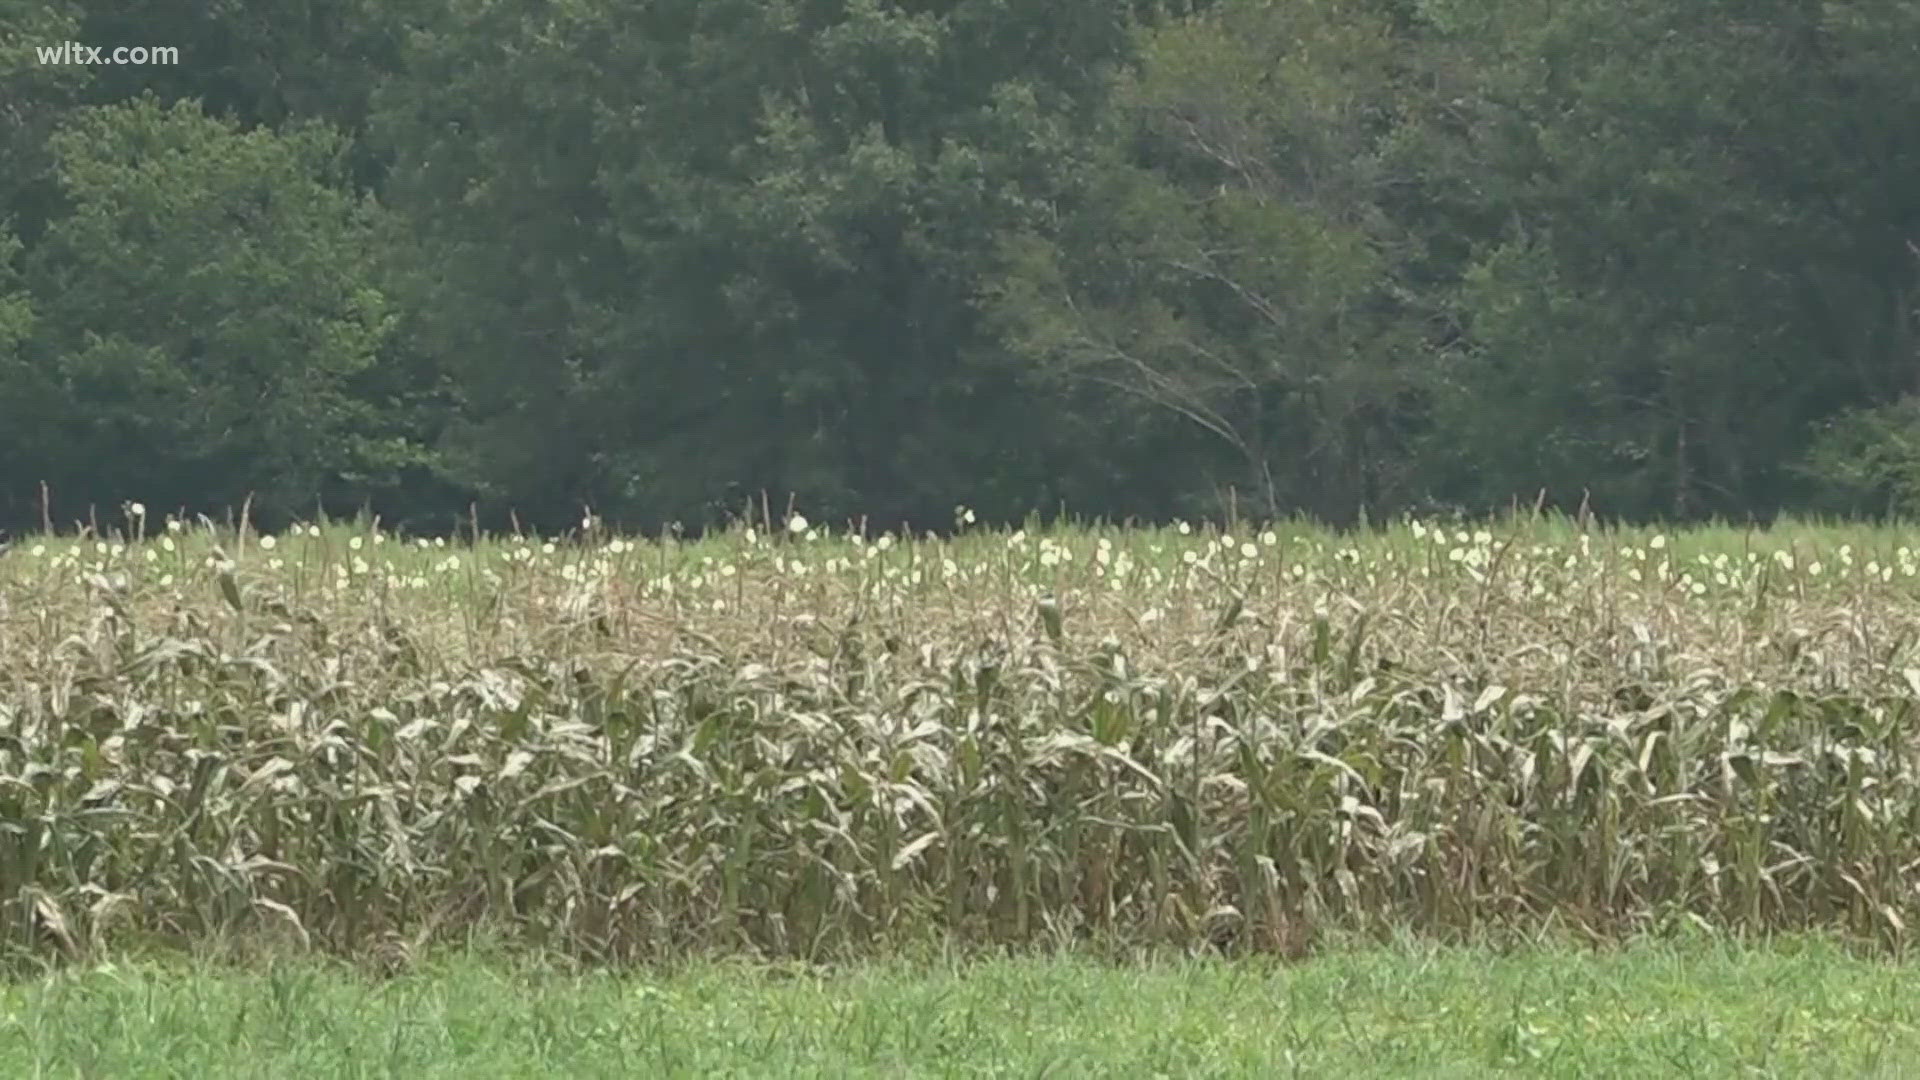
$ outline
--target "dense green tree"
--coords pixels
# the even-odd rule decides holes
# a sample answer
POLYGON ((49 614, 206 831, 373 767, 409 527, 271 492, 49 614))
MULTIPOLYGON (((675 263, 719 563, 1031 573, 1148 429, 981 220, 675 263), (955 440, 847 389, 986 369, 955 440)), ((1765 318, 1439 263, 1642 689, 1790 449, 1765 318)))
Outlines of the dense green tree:
POLYGON ((252 491, 272 511, 373 504, 392 520, 443 521, 473 493, 545 526, 574 520, 582 503, 634 523, 713 520, 762 490, 824 516, 939 526, 961 501, 997 518, 1056 508, 1117 517, 1258 508, 1335 517, 1445 504, 1482 509, 1535 494, 1624 516, 1911 511, 1920 485, 1920 106, 1920 9, 1910 0, 1562 0, 1064 0, 194 0, 0 0, 0 520, 31 522, 43 478, 69 513, 90 502, 230 504, 252 491), (43 66, 32 45, 175 45, 175 67, 43 66))
POLYGON ((381 221, 373 208, 341 189, 343 140, 325 127, 246 131, 186 104, 168 107, 146 100, 77 112, 51 141, 63 198, 70 206, 23 261, 38 320, 26 349, 27 371, 7 389, 32 456, 14 464, 16 478, 51 481, 55 492, 94 500, 133 499, 161 505, 234 506, 250 494, 269 512, 304 510, 352 474, 397 469, 417 459, 380 405, 355 394, 353 384, 373 367, 392 322, 385 297, 373 285, 381 221))
MULTIPOLYGON (((18 278, 15 265, 20 249, 19 241, 8 231, 0 231, 0 387, 17 388, 26 386, 33 373, 25 361, 21 346, 31 333, 33 323, 31 302, 18 278)), ((25 398, 15 390, 0 391, 0 522, 23 517, 31 495, 18 480, 22 465, 33 452, 25 398)))
POLYGON ((418 37, 407 83, 384 96, 385 130, 400 164, 391 193, 425 238, 420 333, 460 366, 472 422, 462 454, 502 495, 550 494, 549 511, 583 501, 644 516, 687 516, 761 488, 795 492, 825 514, 944 516, 955 501, 997 501, 1012 512, 1049 493, 1047 446, 1064 425, 1018 383, 1019 372, 983 331, 973 302, 999 230, 1042 220, 1079 177, 1075 132, 1097 96, 1102 70, 1128 48, 1126 7, 1099 0, 1036 7, 993 0, 928 3, 663 1, 553 6, 502 1, 471 4, 438 32, 418 37))
POLYGON ((87 68, 40 65, 33 47, 70 40, 78 23, 74 10, 65 5, 37 0, 0 0, 0 524, 26 521, 33 500, 27 485, 19 480, 22 466, 35 451, 26 421, 32 416, 24 389, 34 374, 21 349, 32 327, 32 306, 17 273, 22 247, 19 234, 37 235, 53 210, 55 189, 46 139, 86 82, 87 68))
POLYGON ((1453 84, 1453 130, 1426 144, 1436 157, 1427 177, 1456 195, 1450 209, 1418 226, 1430 236, 1448 223, 1502 221, 1497 232, 1477 231, 1477 250, 1460 274, 1458 318, 1467 331, 1444 378, 1430 446, 1434 486, 1482 504, 1542 486, 1569 501, 1587 487, 1609 512, 1682 516, 1768 510, 1795 499, 1791 465, 1824 414, 1883 394, 1913 360, 1901 337, 1913 267, 1902 246, 1916 226, 1915 130, 1895 119, 1912 107, 1912 56, 1894 57, 1875 38, 1912 25, 1912 5, 1593 0, 1553 5, 1435 1, 1423 6, 1446 48, 1467 60, 1477 79, 1453 84))
POLYGON ((41 0, 0 0, 0 219, 30 237, 36 236, 55 207, 47 138, 65 112, 77 102, 89 83, 91 69, 81 65, 52 65, 40 63, 36 46, 55 46, 72 39, 78 34, 78 11, 71 4, 41 0))
POLYGON ((366 121, 374 86, 397 68, 407 33, 440 11, 438 0, 71 0, 78 12, 73 35, 86 43, 101 46, 167 46, 179 49, 180 63, 167 65, 103 66, 94 69, 90 100, 106 104, 152 94, 164 103, 197 100, 208 113, 252 125, 276 126, 294 120, 319 120, 350 132, 366 121))
POLYGON ((1410 242, 1381 208, 1381 192, 1398 179, 1386 151, 1395 123, 1394 41, 1389 26, 1361 4, 1332 2, 1278 5, 1230 0, 1151 36, 1140 74, 1117 85, 1109 148, 1095 193, 1057 236, 1032 233, 1011 240, 1009 275, 994 288, 999 307, 1023 350, 1064 379, 1094 382, 1195 426, 1227 453, 1207 474, 1268 512, 1301 511, 1348 519, 1365 506, 1405 501, 1407 426, 1418 422, 1422 343, 1418 310, 1399 285, 1410 242))

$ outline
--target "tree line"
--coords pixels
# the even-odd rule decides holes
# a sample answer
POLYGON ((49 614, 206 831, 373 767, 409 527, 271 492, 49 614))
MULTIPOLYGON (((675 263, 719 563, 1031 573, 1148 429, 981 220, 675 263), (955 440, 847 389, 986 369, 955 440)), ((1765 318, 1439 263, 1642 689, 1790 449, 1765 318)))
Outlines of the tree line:
POLYGON ((1328 520, 1544 503, 1648 520, 1913 512, 1920 501, 1920 2, 1888 0, 676 0, 0 0, 0 526, 66 522, 127 502, 211 512, 247 501, 266 519, 370 509, 396 525, 432 530, 476 512, 554 528, 593 511, 631 526, 700 528, 769 493, 821 519, 941 527, 961 502, 990 520, 1058 512, 1110 518, 1302 513, 1328 520), (35 45, 177 46, 178 66, 42 65, 35 45))

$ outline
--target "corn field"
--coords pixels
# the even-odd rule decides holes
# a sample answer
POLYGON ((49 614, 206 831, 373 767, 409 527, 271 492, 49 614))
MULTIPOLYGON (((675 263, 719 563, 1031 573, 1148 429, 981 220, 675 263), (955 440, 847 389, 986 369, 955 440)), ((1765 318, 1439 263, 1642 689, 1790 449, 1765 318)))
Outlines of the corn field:
POLYGON ((948 538, 861 535, 793 519, 696 540, 610 536, 590 519, 568 537, 414 540, 383 534, 377 523, 302 525, 278 534, 147 517, 135 504, 121 527, 20 539, 0 560, 0 940, 16 960, 81 959, 128 941, 184 944, 268 934, 334 953, 402 960, 435 938, 479 930, 585 957, 622 962, 721 950, 820 960, 910 939, 1022 945, 1088 939, 1298 953, 1330 931, 1458 934, 1549 927, 1602 939, 1693 923, 1746 931, 1826 927, 1899 948, 1920 908, 1920 768, 1914 746, 1920 560, 1897 529, 1811 525, 1656 534, 1533 517, 1465 525, 1412 522, 1347 535, 1300 525, 975 530, 962 512, 948 538))

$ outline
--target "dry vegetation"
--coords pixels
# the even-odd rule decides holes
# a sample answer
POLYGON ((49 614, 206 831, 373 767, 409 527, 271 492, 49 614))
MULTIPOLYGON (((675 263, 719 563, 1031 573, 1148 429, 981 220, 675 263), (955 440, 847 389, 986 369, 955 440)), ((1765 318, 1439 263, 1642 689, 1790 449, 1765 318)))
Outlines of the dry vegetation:
POLYGON ((133 506, 122 534, 25 538, 0 560, 0 936, 16 956, 83 955, 122 940, 194 942, 270 931, 335 951, 402 959, 433 935, 480 928, 606 960, 742 949, 817 958, 910 938, 1022 943, 1080 937, 1294 952, 1326 931, 1400 928, 1443 935, 1546 925, 1604 937, 1691 921, 1751 929, 1837 927, 1899 947, 1916 912, 1920 809, 1914 742, 1916 559, 1895 530, 1587 531, 1559 519, 1442 527, 1410 523, 1347 537, 1300 526, 992 532, 965 528, 946 540, 830 534, 800 521, 697 541, 629 541, 593 527, 559 540, 403 541, 370 524, 299 527, 277 536, 147 519, 133 506))

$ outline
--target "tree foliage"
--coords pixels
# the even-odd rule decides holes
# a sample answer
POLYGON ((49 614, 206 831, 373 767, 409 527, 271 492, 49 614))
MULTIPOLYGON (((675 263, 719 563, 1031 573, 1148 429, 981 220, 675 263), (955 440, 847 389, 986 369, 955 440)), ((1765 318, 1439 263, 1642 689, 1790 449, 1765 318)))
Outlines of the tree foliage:
POLYGON ((69 207, 27 257, 25 275, 38 321, 28 342, 32 371, 10 388, 28 408, 16 420, 39 453, 29 466, 56 485, 167 505, 237 503, 251 494, 268 510, 300 510, 347 475, 400 465, 408 451, 384 437, 381 410, 353 393, 354 381, 375 366, 392 321, 385 298, 373 284, 380 218, 339 184, 344 141, 325 127, 246 131, 183 103, 170 107, 146 100, 77 111, 50 141, 62 195, 69 207))
POLYGON ((1547 498, 1632 517, 1763 516, 1784 508, 1904 512, 1920 482, 1908 440, 1920 317, 1920 11, 1910 1, 1444 0, 1061 0, 435 0, 0 3, 0 519, 29 520, 44 481, 73 509, 131 498, 212 509, 251 495, 275 513, 372 506, 394 520, 442 521, 474 500, 548 526, 576 520, 582 504, 632 524, 713 522, 763 492, 825 516, 939 527, 962 501, 995 519, 1058 509, 1123 518, 1246 508, 1331 518, 1547 498), (42 66, 30 46, 71 41, 180 47, 177 67, 42 66))
POLYGON ((1247 492, 1267 513, 1301 509, 1337 518, 1405 496, 1406 439, 1419 395, 1420 318, 1401 281, 1411 240, 1382 208, 1381 195, 1397 178, 1389 150, 1396 123, 1391 30, 1350 3, 1225 4, 1152 37, 1140 73, 1115 87, 1110 152, 1095 189, 1065 233, 1017 235, 1009 244, 1010 272, 996 290, 1020 350, 1055 366, 1061 377, 1090 381, 1195 426, 1225 453, 1214 479, 1247 492))
POLYGON ((1605 504, 1679 516, 1772 509, 1795 498, 1789 470, 1823 415, 1894 393, 1913 361, 1910 296, 1916 278, 1904 244, 1918 230, 1913 129, 1881 120, 1912 101, 1911 66, 1860 32, 1862 20, 1887 32, 1912 20, 1911 4, 1669 3, 1652 0, 1591 0, 1549 7, 1520 3, 1430 5, 1446 36, 1486 80, 1461 103, 1462 121, 1442 168, 1480 185, 1472 199, 1504 215, 1460 275, 1460 316, 1472 339, 1450 364, 1434 429, 1446 432, 1457 490, 1472 499, 1493 499, 1526 476, 1564 495, 1589 486, 1605 504))
POLYGON ((426 254, 420 327, 459 367, 471 406, 459 455, 496 491, 524 502, 530 492, 644 514, 698 515, 714 501, 760 489, 795 492, 827 512, 923 517, 998 485, 1009 510, 1032 482, 996 459, 995 432, 1045 422, 1016 391, 1017 365, 981 333, 973 301, 999 230, 1037 218, 1074 178, 1075 127, 1097 93, 1103 67, 1127 48, 1127 24, 1111 4, 1083 0, 1039 10, 995 0, 926 5, 684 1, 631 5, 476 4, 464 18, 417 40, 411 79, 389 88, 380 117, 396 158, 388 196, 418 226, 426 254))

